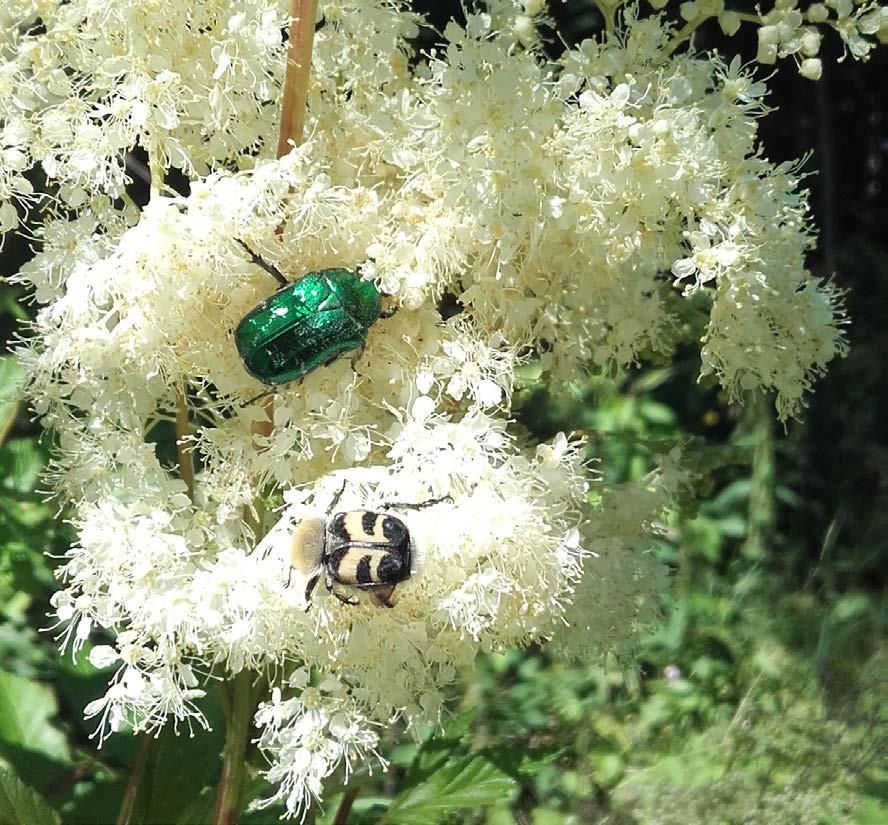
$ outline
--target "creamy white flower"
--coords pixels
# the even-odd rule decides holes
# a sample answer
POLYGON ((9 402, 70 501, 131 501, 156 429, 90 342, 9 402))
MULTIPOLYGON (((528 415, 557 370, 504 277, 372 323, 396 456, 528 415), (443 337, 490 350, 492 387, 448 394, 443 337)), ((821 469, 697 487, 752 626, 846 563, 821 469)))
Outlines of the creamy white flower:
MULTIPOLYGON (((354 0, 321 3, 305 143, 280 160, 271 158, 284 60, 283 3, 209 0, 194 5, 192 26, 180 26, 180 3, 97 0, 34 4, 18 0, 2 12, 13 24, 0 40, 0 228, 13 225, 31 197, 23 172, 38 162, 59 190, 40 234, 43 249, 19 275, 42 303, 23 356, 37 413, 59 443, 49 479, 72 510, 79 537, 61 571, 65 589, 53 597, 62 642, 77 652, 97 626, 117 633, 115 647, 93 649, 94 663, 119 667, 105 696, 88 706, 103 732, 123 725, 204 724, 199 705, 209 671, 271 670, 292 673, 257 714, 279 799, 300 816, 336 766, 374 753, 379 726, 401 717, 409 728, 439 717, 444 689, 479 652, 552 639, 575 653, 617 648, 650 616, 665 573, 647 551, 653 527, 685 479, 673 455, 643 484, 610 489, 588 475, 578 443, 562 436, 534 450, 512 436, 508 424, 517 367, 534 358, 549 385, 573 379, 581 369, 631 365, 647 352, 671 347, 674 302, 700 292, 712 303, 703 347, 703 373, 715 372, 731 394, 757 387, 775 391, 781 416, 795 415, 813 378, 843 346, 838 293, 814 280, 803 265, 811 240, 805 197, 794 166, 770 164, 758 150, 756 128, 766 87, 739 63, 669 49, 675 32, 660 16, 625 16, 616 33, 578 45, 551 66, 535 45, 542 2, 501 0, 445 30, 447 44, 414 68, 409 60, 418 18, 395 3, 354 0), (239 320, 278 287, 235 241, 241 239, 293 280, 310 270, 343 265, 376 282, 398 311, 371 326, 364 349, 275 390, 272 433, 253 432, 265 409, 247 401, 266 389, 244 370, 232 337, 239 320), (408 523, 418 557, 413 577, 397 587, 395 610, 342 605, 319 585, 306 612, 305 582, 289 570, 289 537, 300 520, 325 513, 341 491, 340 508, 386 508, 408 523), (184 400, 191 422, 179 445, 196 459, 192 490, 156 449, 184 400), (144 210, 126 203, 126 152, 139 143, 149 154, 155 190, 144 210), (165 172, 182 169, 193 179, 189 197, 162 191, 165 172), (283 507, 244 519, 263 498, 283 507), (461 311, 444 322, 441 301, 461 311), (38 13, 45 29, 27 29, 38 13), (324 681, 309 689, 309 670, 324 681)), ((790 2, 763 29, 764 45, 802 56, 809 75, 819 41, 790 2)), ((699 0, 683 9, 688 21, 725 14, 720 1, 699 0)), ((859 31, 881 32, 881 17, 864 16, 859 31)))
POLYGON ((378 740, 377 728, 366 717, 361 706, 350 696, 346 685, 333 677, 327 677, 316 687, 308 687, 309 673, 300 668, 289 677, 288 686, 299 691, 298 698, 283 699, 280 687, 273 688, 270 701, 262 703, 256 715, 256 721, 263 731, 259 743, 262 748, 276 757, 276 764, 268 771, 267 778, 279 787, 274 796, 255 805, 259 809, 278 800, 285 802, 288 813, 303 820, 312 801, 321 799, 323 781, 342 763, 347 782, 354 762, 364 761, 371 753, 383 768, 385 764, 376 751, 378 740))

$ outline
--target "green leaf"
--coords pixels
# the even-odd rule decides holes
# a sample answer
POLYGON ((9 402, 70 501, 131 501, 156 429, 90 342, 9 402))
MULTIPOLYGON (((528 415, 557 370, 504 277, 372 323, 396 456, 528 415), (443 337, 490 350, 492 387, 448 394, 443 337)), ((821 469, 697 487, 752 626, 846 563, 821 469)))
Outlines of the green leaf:
POLYGON ((624 771, 624 766, 623 761, 619 755, 614 753, 606 753, 592 757, 594 766, 593 775, 597 783, 605 787, 609 787, 617 783, 622 776, 624 771))
MULTIPOLYGON (((45 455, 37 441, 32 438, 15 438, 5 443, 0 450, 0 471, 2 471, 2 487, 23 494, 32 492, 45 465, 45 455)), ((42 519, 47 515, 45 506, 33 506, 40 503, 39 499, 28 502, 34 511, 31 521, 35 518, 42 519)))
POLYGON ((52 721, 58 710, 54 693, 46 686, 23 676, 0 670, 0 756, 15 767, 21 778, 44 793, 68 773, 71 759, 66 736, 52 721))
POLYGON ((888 819, 888 808, 877 800, 873 799, 864 799, 855 813, 854 821, 855 825, 883 825, 888 819))
POLYGON ((644 401, 640 406, 640 414, 649 422, 656 425, 670 425, 675 423, 676 417, 675 412, 669 407, 661 403, 650 401, 644 401))
POLYGON ((0 825, 59 825, 60 820, 59 816, 36 791, 26 785, 8 768, 0 766, 0 825))
POLYGON ((224 741, 225 724, 218 691, 211 691, 201 702, 201 707, 211 726, 211 730, 195 729, 192 737, 187 729, 175 732, 169 724, 150 745, 145 771, 141 781, 131 822, 148 824, 165 823, 179 825, 197 825, 211 821, 215 799, 215 789, 221 769, 221 754, 224 741))
POLYGON ((533 825, 568 825, 572 820, 570 816, 559 811, 547 808, 535 808, 532 813, 532 821, 533 825))
POLYGON ((478 712, 478 705, 461 710, 447 722, 443 736, 433 736, 423 742, 407 772, 404 781, 405 786, 411 786, 416 785, 443 766, 457 750, 460 746, 460 742, 467 736, 471 724, 478 712))
POLYGON ((585 797, 589 796, 595 792, 595 787, 591 777, 587 771, 565 770, 560 772, 560 785, 566 795, 573 797, 585 797))
POLYGON ((11 355, 0 356, 0 444, 4 441, 6 436, 15 420, 20 400, 20 388, 24 373, 16 357, 11 355))
POLYGON ((633 385, 634 390, 639 394, 653 391, 668 381, 672 374, 672 370, 664 368, 662 369, 649 369, 634 380, 633 385))
POLYGON ((722 489, 711 501, 707 503, 705 508, 707 512, 713 515, 721 515, 741 505, 745 507, 749 497, 752 481, 748 478, 743 478, 732 482, 722 489))
POLYGON ((721 534, 727 538, 741 539, 746 536, 748 530, 746 517, 738 513, 718 520, 718 524, 721 534))
POLYGON ((44 685, 5 671, 0 671, 0 748, 4 744, 18 746, 44 755, 58 761, 69 762, 70 756, 65 735, 49 721, 56 715, 58 709, 54 693, 44 685))
MULTIPOLYGON (((359 794, 354 801, 347 819, 347 825, 378 825, 382 815, 388 807, 391 801, 388 797, 359 794)), ((338 793, 329 797, 325 796, 314 820, 314 825, 335 825, 345 793, 338 793)), ((256 812, 248 812, 242 815, 238 825, 279 825, 285 813, 283 806, 273 806, 267 810, 256 812)))
POLYGON ((414 742, 405 742, 392 746, 387 752, 386 757, 391 764, 406 769, 415 761, 419 751, 420 746, 414 742))
POLYGON ((439 825, 447 813, 466 808, 475 809, 502 802, 515 785, 514 780, 485 753, 477 753, 449 762, 430 775, 419 784, 404 790, 393 802, 383 821, 398 825, 439 825))
POLYGON ((112 823, 116 821, 128 781, 128 774, 122 770, 120 776, 113 778, 109 776, 91 774, 82 781, 75 782, 66 791, 63 798, 54 800, 60 809, 65 825, 96 825, 96 823, 112 823))
POLYGON ((871 608, 871 601, 869 596, 863 593, 848 593, 838 599, 832 609, 832 616, 835 621, 840 622, 855 620, 866 614, 871 608))
POLYGON ((483 825, 516 825, 516 821, 511 811, 508 807, 496 806, 488 809, 483 825))

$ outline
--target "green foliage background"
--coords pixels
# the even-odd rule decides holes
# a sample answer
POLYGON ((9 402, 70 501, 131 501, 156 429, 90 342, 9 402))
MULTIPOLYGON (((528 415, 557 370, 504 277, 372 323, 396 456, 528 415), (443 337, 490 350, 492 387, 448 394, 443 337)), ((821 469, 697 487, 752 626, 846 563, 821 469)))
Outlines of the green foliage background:
MULTIPOLYGON (((810 267, 849 288, 851 354, 820 382, 808 413, 785 432, 776 428, 768 399, 749 398, 743 408, 728 405, 716 389, 696 383, 701 316, 686 308, 674 361, 621 376, 583 378, 553 394, 539 389, 530 370, 518 395, 518 425, 530 440, 546 439, 559 430, 584 432, 607 482, 638 478, 651 468, 654 455, 682 443, 697 475, 694 491, 664 526, 656 551, 673 569, 673 590, 663 596, 662 617, 631 658, 565 664, 541 649, 483 657, 453 699, 454 715, 421 744, 406 744, 395 730, 384 748, 389 771, 358 772, 348 787, 357 791, 348 821, 361 825, 435 825, 439 823, 671 825, 737 825, 751 823, 888 823, 888 665, 885 554, 888 538, 888 427, 885 422, 884 354, 888 349, 888 194, 888 105, 873 79, 888 76, 884 53, 867 65, 830 64, 821 84, 809 84, 787 66, 773 79, 775 113, 761 123, 766 153, 777 159, 796 157, 814 145, 812 190, 823 242, 810 267)), ((50 445, 19 399, 20 372, 12 354, 0 358, 0 825, 114 823, 141 742, 121 733, 97 750, 81 711, 102 692, 107 674, 57 653, 48 615, 57 562, 73 536, 40 490, 50 445)), ((211 691, 207 709, 212 732, 164 731, 150 748, 131 823, 203 823, 211 819, 225 721, 220 698, 211 691)), ((576 40, 601 24, 590 4, 578 0, 555 8, 562 36, 576 40)), ((0 331, 7 342, 32 310, 16 287, 0 284, 0 331)), ((0 275, 13 273, 29 254, 20 237, 2 249, 0 275)), ((331 785, 325 806, 309 815, 319 825, 333 825, 345 794, 331 785)), ((249 800, 264 795, 258 755, 250 752, 249 800)), ((459 13, 459 4, 426 1, 438 24, 459 13)), ((275 822, 281 811, 244 814, 243 823, 275 822)), ((716 32, 703 30, 698 45, 718 45, 716 32)))

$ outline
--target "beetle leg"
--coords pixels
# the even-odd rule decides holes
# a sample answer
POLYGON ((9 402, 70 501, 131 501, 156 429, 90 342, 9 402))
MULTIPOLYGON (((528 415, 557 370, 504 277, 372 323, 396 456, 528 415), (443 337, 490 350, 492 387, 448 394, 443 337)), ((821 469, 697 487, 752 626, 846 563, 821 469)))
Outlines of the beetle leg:
POLYGON ((396 585, 380 585, 368 589, 368 597, 373 605, 379 607, 394 608, 394 603, 390 600, 395 590, 396 585))
POLYGON ((234 238, 235 242, 239 244, 247 253, 250 257, 252 263, 257 265, 277 280, 282 288, 288 286, 289 282, 283 274, 276 268, 267 262, 247 245, 244 241, 234 238))
POLYGON ((256 396, 241 404, 240 407, 243 408, 251 405, 257 401, 275 394, 277 389, 270 389, 256 396))
POLYGON ((341 594, 335 589, 331 587, 331 591, 338 600, 344 604, 351 606, 355 606, 359 604, 359 600, 355 599, 351 599, 341 594))
MULTIPOLYGON (((383 300, 381 304, 379 316, 380 319, 387 319, 391 317, 399 310, 399 306, 392 300, 383 300)), ((384 295, 383 299, 392 297, 390 296, 384 295)))
POLYGON ((355 353, 351 359, 351 366, 353 370, 357 371, 357 363, 363 355, 366 347, 366 343, 362 343, 355 353))
POLYGON ((360 603, 356 600, 351 600, 341 594, 335 589, 334 580, 328 570, 325 573, 325 583, 328 590, 331 593, 340 601, 346 604, 354 606, 360 603))
POLYGON ((317 574, 308 580, 305 592, 306 612, 310 606, 310 597, 320 578, 320 574, 317 574))

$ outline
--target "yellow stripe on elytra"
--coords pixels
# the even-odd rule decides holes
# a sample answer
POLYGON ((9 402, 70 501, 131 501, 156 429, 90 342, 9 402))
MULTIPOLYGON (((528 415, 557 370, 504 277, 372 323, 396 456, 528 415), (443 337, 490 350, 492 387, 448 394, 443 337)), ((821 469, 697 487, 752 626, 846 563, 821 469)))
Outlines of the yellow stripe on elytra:
POLYGON ((357 510, 346 513, 344 521, 344 528, 349 541, 381 544, 388 543, 384 533, 383 526, 386 516, 382 514, 374 514, 376 517, 372 532, 366 532, 363 526, 363 518, 367 511, 357 510))
POLYGON ((369 569, 371 582, 379 582, 378 568, 382 561, 389 553, 383 550, 374 550, 366 548, 351 548, 340 560, 335 576, 338 581, 344 584, 353 585, 358 584, 357 575, 357 570, 360 563, 366 557, 370 556, 369 569))
POLYGON ((363 549, 353 549, 346 553, 340 560, 336 573, 336 579, 343 583, 352 584, 356 583, 357 575, 357 567, 361 560, 366 554, 363 549))

